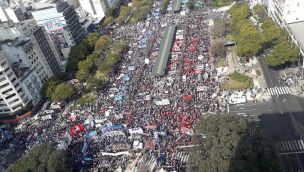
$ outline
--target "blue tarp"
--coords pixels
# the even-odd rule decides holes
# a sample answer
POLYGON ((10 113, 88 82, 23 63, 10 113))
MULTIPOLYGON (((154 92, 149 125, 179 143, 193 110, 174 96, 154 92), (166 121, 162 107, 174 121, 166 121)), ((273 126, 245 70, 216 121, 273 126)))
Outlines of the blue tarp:
POLYGON ((157 160, 157 164, 158 163, 165 160, 166 158, 164 153, 160 154, 159 155, 156 160, 157 160))
POLYGON ((106 127, 102 129, 103 134, 104 133, 115 130, 123 129, 127 128, 122 125, 111 125, 113 126, 106 127))
POLYGON ((89 139, 93 139, 92 138, 97 136, 97 131, 91 131, 86 135, 86 139, 91 140, 89 139))

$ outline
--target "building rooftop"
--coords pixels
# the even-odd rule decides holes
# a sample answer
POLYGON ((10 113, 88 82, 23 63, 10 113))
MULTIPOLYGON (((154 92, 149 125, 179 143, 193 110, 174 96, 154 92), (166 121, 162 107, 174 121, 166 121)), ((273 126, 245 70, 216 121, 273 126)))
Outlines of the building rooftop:
POLYGON ((291 23, 286 26, 289 28, 290 28, 290 30, 298 43, 302 50, 304 50, 304 32, 303 34, 304 26, 304 21, 301 22, 291 23))
POLYGON ((171 45, 172 47, 172 43, 174 35, 176 28, 176 26, 172 25, 174 26, 167 26, 164 32, 161 43, 159 53, 158 51, 157 59, 153 68, 152 73, 155 76, 163 76, 165 73, 169 56, 171 45))

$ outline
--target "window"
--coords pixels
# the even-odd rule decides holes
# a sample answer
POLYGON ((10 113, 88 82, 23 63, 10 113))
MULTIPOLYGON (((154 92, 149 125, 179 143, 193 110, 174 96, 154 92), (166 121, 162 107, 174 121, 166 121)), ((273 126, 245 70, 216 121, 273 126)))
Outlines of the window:
POLYGON ((10 67, 5 68, 4 72, 5 71, 6 73, 9 69, 9 68, 10 67))
POLYGON ((8 63, 5 61, 1 63, 1 65, 2 67, 6 65, 8 63))
POLYGON ((0 82, 4 81, 5 80, 7 79, 4 77, 2 78, 0 78, 0 82))
MULTIPOLYGON (((14 86, 17 87, 21 84, 18 83, 14 86)), ((0 85, 0 87, 1 87, 1 86, 0 85)))
POLYGON ((13 74, 13 72, 10 72, 8 75, 8 77, 11 77, 13 74))
POLYGON ((0 85, 0 89, 4 88, 10 84, 8 83, 4 83, 6 84, 0 85))
POLYGON ((11 109, 5 109, 2 111, 7 112, 11 111, 9 110, 11 109))
POLYGON ((22 104, 18 104, 18 105, 13 106, 12 109, 15 110, 18 108, 22 108, 24 106, 22 104))
POLYGON ((5 99, 9 99, 15 96, 17 94, 15 93, 14 93, 6 97, 5 98, 5 99))
POLYGON ((15 78, 14 78, 10 81, 13 82, 17 79, 15 78))
POLYGON ((2 94, 5 94, 13 90, 14 89, 10 88, 9 89, 2 92, 2 94))
POLYGON ((9 106, 10 105, 20 100, 18 99, 20 98, 18 98, 14 99, 14 100, 9 102, 9 106))

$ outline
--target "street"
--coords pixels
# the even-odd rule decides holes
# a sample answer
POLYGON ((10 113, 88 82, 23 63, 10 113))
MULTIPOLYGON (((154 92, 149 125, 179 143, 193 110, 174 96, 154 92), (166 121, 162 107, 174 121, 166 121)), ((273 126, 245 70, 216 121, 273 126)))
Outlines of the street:
POLYGON ((274 70, 269 68, 265 63, 264 57, 260 57, 258 60, 268 88, 268 94, 264 94, 263 100, 256 102, 258 103, 249 102, 245 104, 233 105, 230 108, 230 113, 243 114, 247 114, 247 116, 259 116, 260 125, 264 127, 274 139, 276 141, 276 145, 278 149, 283 166, 283 170, 286 172, 303 172, 304 162, 304 144, 303 140, 304 126, 304 114, 303 116, 304 109, 302 105, 304 102, 304 98, 288 94, 290 92, 288 88, 282 89, 286 86, 279 82, 279 74, 274 70))

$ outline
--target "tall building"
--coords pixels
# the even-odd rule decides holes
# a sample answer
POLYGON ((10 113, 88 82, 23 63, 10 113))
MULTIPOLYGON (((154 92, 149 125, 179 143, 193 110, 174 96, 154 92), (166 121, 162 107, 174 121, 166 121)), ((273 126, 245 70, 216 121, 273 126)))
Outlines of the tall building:
POLYGON ((83 10, 87 13, 89 14, 94 18, 95 22, 99 22, 105 17, 106 13, 107 10, 112 7, 116 5, 121 1, 118 0, 79 0, 80 5, 83 10))
POLYGON ((19 114, 30 107, 38 104, 41 99, 40 93, 43 85, 47 80, 55 74, 60 75, 63 71, 63 67, 61 64, 61 60, 55 45, 52 41, 49 35, 42 26, 38 26, 32 18, 31 20, 26 20, 16 24, 11 21, 0 22, 0 116, 19 114))
POLYGON ((39 77, 43 83, 47 81, 47 79, 54 75, 61 75, 64 71, 64 64, 65 62, 63 58, 61 57, 55 44, 52 40, 50 36, 46 31, 44 27, 38 26, 34 20, 30 19, 31 20, 26 20, 20 23, 17 27, 23 37, 26 37, 30 39, 31 46, 32 48, 27 51, 28 55, 27 57, 31 64, 38 68, 38 73, 39 77))
POLYGON ((80 5, 83 10, 94 18, 94 20, 98 22, 102 20, 105 16, 106 12, 106 5, 103 0, 79 0, 80 5))
POLYGON ((35 105, 39 102, 41 98, 40 93, 42 86, 43 86, 39 77, 38 76, 36 67, 30 64, 26 57, 27 55, 24 49, 29 46, 29 39, 18 38, 14 40, 7 40, 6 42, 2 42, 0 52, 0 115, 11 115, 18 114, 18 110, 19 111, 29 106, 35 105))
POLYGON ((61 51, 64 57, 67 58, 70 50, 71 46, 78 43, 82 40, 85 35, 85 33, 82 27, 79 22, 77 14, 73 6, 69 5, 66 1, 59 1, 55 4, 49 3, 40 4, 36 4, 33 7, 32 16, 39 26, 43 26, 50 35, 52 35, 52 39, 56 44, 61 51))
POLYGON ((280 26, 286 28, 290 36, 295 44, 299 46, 302 56, 304 56, 304 36, 303 32, 304 28, 304 4, 303 0, 264 0, 263 2, 267 9, 268 13, 269 16, 280 26))
POLYGON ((66 1, 61 0, 56 3, 57 9, 58 12, 63 14, 64 18, 65 18, 66 24, 71 34, 73 39, 76 44, 78 43, 84 38, 85 34, 85 33, 79 22, 79 19, 76 11, 74 7, 68 4, 66 1))

